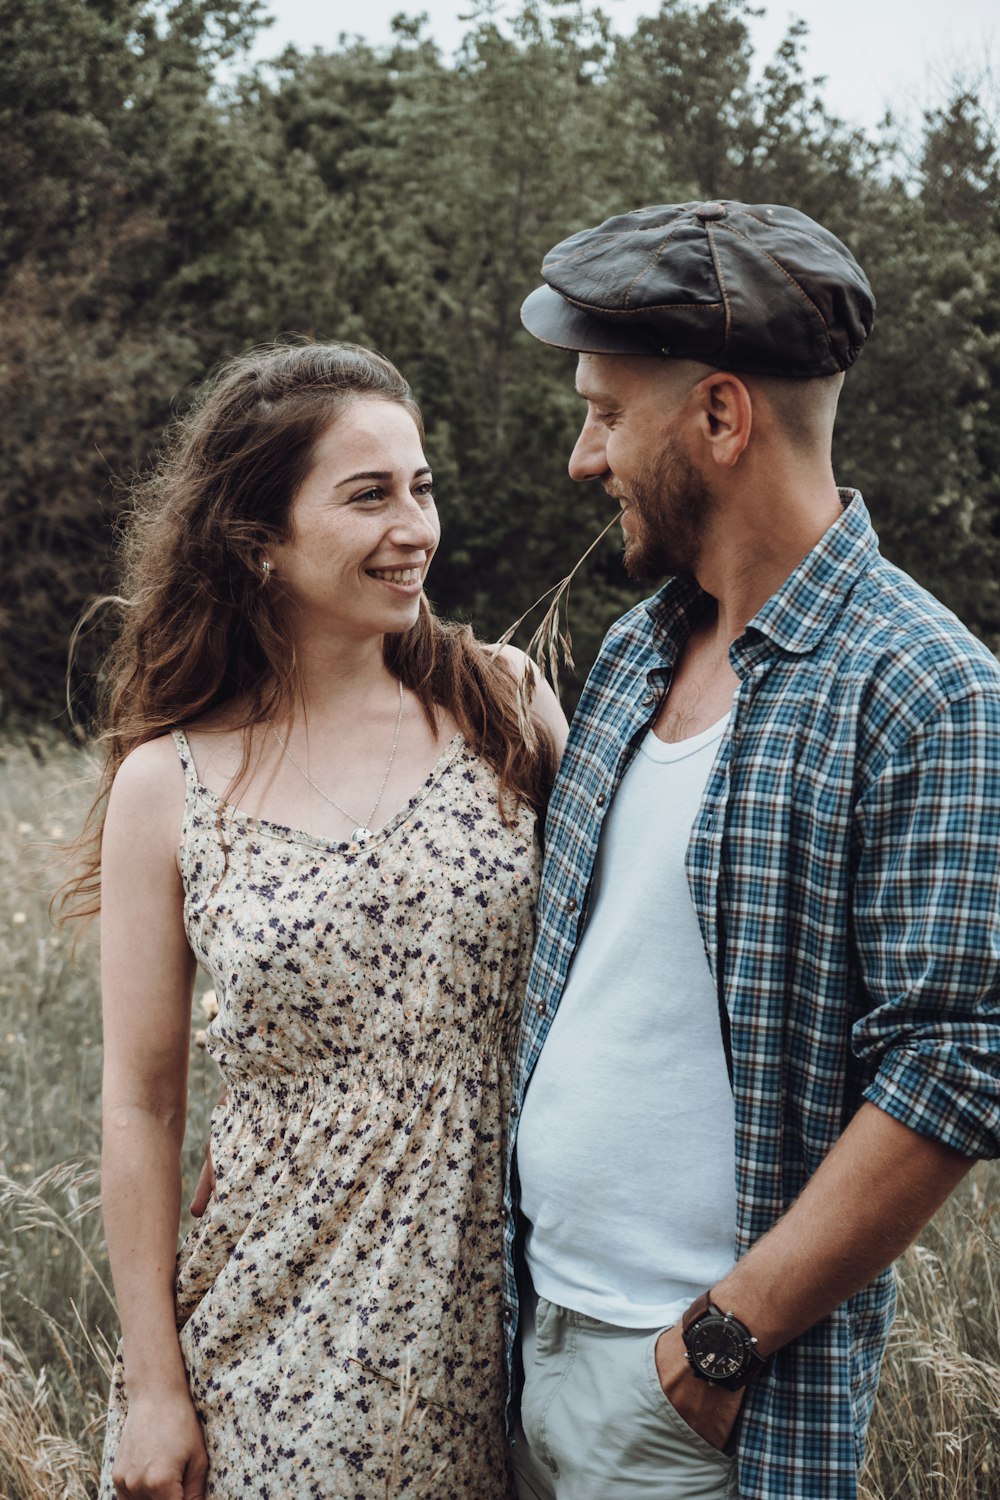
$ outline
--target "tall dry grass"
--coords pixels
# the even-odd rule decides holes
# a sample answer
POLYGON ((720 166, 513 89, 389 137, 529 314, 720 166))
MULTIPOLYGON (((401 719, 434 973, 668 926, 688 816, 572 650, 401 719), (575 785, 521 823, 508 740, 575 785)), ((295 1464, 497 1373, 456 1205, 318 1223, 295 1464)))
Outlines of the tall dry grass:
MULTIPOLYGON (((118 1328, 99 1213, 98 1178, 101 1027, 95 932, 54 931, 48 915, 49 896, 63 877, 57 848, 78 827, 94 790, 86 757, 59 741, 22 740, 0 744, 0 1494, 8 1500, 70 1500, 95 1494, 108 1378, 118 1328)), ((192 1102, 185 1166, 187 1180, 194 1182, 217 1083, 205 1053, 193 1049, 192 1102)))
POLYGON ((980 1164, 899 1262, 899 1308, 886 1356, 861 1500, 1000 1500, 1000 1205, 997 1200, 998 1173, 994 1164, 980 1164))
MULTIPOLYGON (((88 936, 73 956, 68 935, 52 931, 46 909, 54 878, 50 849, 76 827, 89 796, 84 758, 60 743, 0 743, 0 1494, 7 1500, 82 1500, 95 1494, 108 1375, 117 1329, 97 1202, 100 1026, 95 944, 88 936)), ((997 1168, 981 1164, 900 1263, 900 1310, 887 1356, 862 1489, 863 1500, 1000 1500, 1000 1210, 997 1168)), ((194 1183, 216 1086, 211 1063, 195 1048, 185 1174, 194 1183)), ((406 1379, 385 1421, 389 1500, 400 1478, 398 1433, 419 1418, 419 1394, 406 1379)), ((427 1500, 448 1500, 446 1477, 427 1500)), ((196 1006, 193 1028, 205 1021, 196 1006)))

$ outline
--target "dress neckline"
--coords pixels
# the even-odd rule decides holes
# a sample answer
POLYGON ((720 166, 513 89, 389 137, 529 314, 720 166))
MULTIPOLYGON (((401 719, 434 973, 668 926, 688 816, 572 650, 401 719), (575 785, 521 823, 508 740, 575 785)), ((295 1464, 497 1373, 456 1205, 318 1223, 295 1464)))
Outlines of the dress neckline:
POLYGON ((174 729, 173 736, 190 769, 189 785, 201 795, 216 805, 230 823, 236 822, 259 830, 266 836, 322 848, 333 852, 363 854, 382 845, 426 798, 465 745, 465 738, 459 730, 447 744, 427 776, 404 806, 363 841, 338 840, 255 816, 228 802, 219 794, 200 781, 190 745, 183 730, 174 729))

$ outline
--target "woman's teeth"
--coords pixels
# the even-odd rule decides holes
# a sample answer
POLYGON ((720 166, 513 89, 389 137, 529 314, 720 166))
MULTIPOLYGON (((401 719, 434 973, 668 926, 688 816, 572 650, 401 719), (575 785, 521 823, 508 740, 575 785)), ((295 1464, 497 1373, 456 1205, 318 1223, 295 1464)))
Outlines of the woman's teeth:
POLYGON ((408 568, 404 569, 368 569, 370 576, 386 581, 390 581, 399 584, 410 584, 420 581, 422 571, 418 568, 408 568))

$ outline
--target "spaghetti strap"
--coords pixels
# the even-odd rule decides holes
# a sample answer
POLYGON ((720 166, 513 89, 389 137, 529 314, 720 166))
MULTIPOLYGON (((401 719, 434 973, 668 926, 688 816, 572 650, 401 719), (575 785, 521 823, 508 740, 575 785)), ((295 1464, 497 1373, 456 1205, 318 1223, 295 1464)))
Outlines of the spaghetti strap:
POLYGON ((184 773, 186 785, 189 793, 195 791, 199 785, 196 767, 190 745, 183 730, 174 728, 172 735, 184 773))

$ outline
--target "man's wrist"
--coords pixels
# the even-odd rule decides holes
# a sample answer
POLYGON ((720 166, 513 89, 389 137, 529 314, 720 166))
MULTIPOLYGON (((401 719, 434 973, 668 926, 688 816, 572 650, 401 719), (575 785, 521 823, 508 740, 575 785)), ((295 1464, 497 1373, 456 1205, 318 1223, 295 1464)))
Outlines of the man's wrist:
POLYGON ((731 1310, 723 1310, 712 1292, 706 1292, 693 1302, 682 1317, 682 1338, 691 1372, 696 1378, 714 1387, 737 1391, 766 1372, 770 1363, 770 1355, 764 1356, 757 1347, 758 1340, 746 1324, 731 1310))

